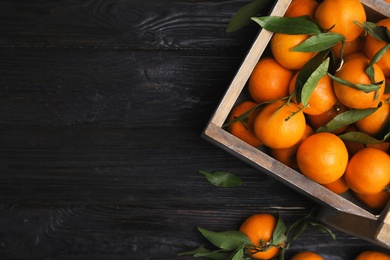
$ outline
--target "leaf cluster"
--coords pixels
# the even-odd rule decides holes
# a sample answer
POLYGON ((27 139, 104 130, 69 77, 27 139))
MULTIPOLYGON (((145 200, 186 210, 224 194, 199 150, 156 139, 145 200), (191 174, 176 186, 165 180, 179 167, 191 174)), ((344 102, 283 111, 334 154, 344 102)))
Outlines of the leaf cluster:
POLYGON ((261 241, 261 246, 256 246, 252 244, 248 237, 241 232, 236 230, 231 230, 219 232, 210 231, 199 227, 198 230, 215 248, 213 249, 209 249, 203 246, 200 246, 192 250, 180 253, 179 256, 190 255, 194 257, 203 257, 216 260, 247 260, 251 259, 251 255, 257 252, 265 251, 272 247, 282 248, 280 254, 273 259, 284 260, 284 256, 286 251, 295 240, 303 233, 307 226, 311 226, 330 235, 335 240, 336 238, 332 231, 315 220, 313 216, 314 208, 310 213, 297 221, 287 228, 280 216, 277 216, 277 223, 269 242, 261 241))

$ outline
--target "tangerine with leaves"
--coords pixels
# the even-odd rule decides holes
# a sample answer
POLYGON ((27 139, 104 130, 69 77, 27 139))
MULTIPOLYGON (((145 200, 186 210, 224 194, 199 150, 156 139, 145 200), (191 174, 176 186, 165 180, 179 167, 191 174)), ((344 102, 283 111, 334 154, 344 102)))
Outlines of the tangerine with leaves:
MULTIPOLYGON (((308 101, 308 106, 303 109, 303 113, 313 115, 318 115, 324 113, 333 107, 337 102, 337 98, 334 92, 333 88, 332 79, 328 75, 324 75, 326 76, 322 77, 312 92, 308 101)), ((290 82, 289 87, 289 93, 293 95, 293 100, 296 101, 294 93, 296 82, 299 72, 297 72, 294 76, 290 82)))
POLYGON ((254 125, 254 130, 255 134, 263 144, 271 148, 277 149, 290 147, 299 142, 305 132, 306 126, 306 120, 302 111, 297 104, 290 102, 286 102, 282 100, 278 100, 267 105, 260 111, 255 120, 254 125))
POLYGON ((290 260, 323 260, 323 258, 319 255, 313 252, 307 251, 303 251, 305 252, 301 252, 294 255, 293 256, 290 260))
POLYGON ((256 248, 248 249, 248 254, 252 257, 258 259, 270 259, 276 256, 280 252, 280 248, 278 246, 270 245, 270 241, 277 224, 277 219, 273 215, 266 213, 260 213, 258 214, 254 214, 247 218, 240 226, 239 230, 248 237, 252 244, 256 248))
MULTIPOLYGON (((388 44, 389 44, 382 40, 380 40, 376 38, 370 34, 367 34, 365 42, 365 51, 367 55, 371 60, 377 52, 388 44)), ((390 49, 388 49, 385 53, 377 63, 377 64, 383 71, 386 77, 390 77, 390 49)), ((376 26, 383 26, 389 30, 390 30, 390 18, 387 18, 377 22, 376 26)))
POLYGON ((284 16, 287 17, 291 17, 308 16, 312 18, 313 18, 318 5, 318 2, 314 0, 293 0, 290 4, 284 16))
POLYGON ((374 76, 374 82, 372 81, 370 76, 365 72, 370 62, 369 58, 357 57, 346 61, 342 67, 335 74, 336 77, 356 85, 357 84, 370 85, 377 84, 379 88, 378 90, 373 90, 368 92, 354 87, 348 86, 336 81, 333 82, 335 93, 340 102, 346 106, 353 109, 363 109, 375 106, 377 100, 382 98, 385 88, 385 78, 381 69, 377 64, 373 64, 374 76))
POLYGON ((373 136, 379 133, 382 129, 390 117, 390 94, 384 94, 382 99, 377 101, 375 105, 376 107, 380 103, 381 103, 381 107, 380 107, 372 114, 363 118, 355 123, 357 129, 363 132, 372 136, 373 136))
POLYGON ((293 70, 298 70, 302 68, 308 61, 317 54, 314 52, 304 52, 292 51, 291 49, 297 46, 306 40, 310 37, 310 35, 302 34, 292 34, 274 33, 274 34, 270 41, 271 51, 274 57, 280 64, 286 68, 293 70))
POLYGON ((354 21, 365 22, 367 18, 365 10, 363 4, 358 0, 323 0, 319 5, 316 10, 314 18, 323 29, 333 32, 341 34, 345 37, 347 43, 355 40, 363 31, 361 27, 355 24, 354 21))
POLYGON ((339 179, 344 173, 348 163, 348 152, 346 147, 342 140, 337 135, 326 132, 320 132, 312 135, 303 141, 299 147, 297 153, 297 161, 299 169, 305 176, 320 184, 329 184, 339 179))
POLYGON ((356 260, 390 260, 390 255, 378 251, 370 250, 366 250, 368 251, 364 251, 358 255, 355 259, 356 260))
MULTIPOLYGON (((228 126, 228 131, 233 135, 247 143, 255 147, 261 146, 262 144, 259 140, 254 133, 254 121, 258 112, 259 111, 255 110, 242 120, 233 123, 228 126)), ((228 121, 234 120, 234 119, 239 117, 251 109, 257 106, 258 104, 252 101, 243 101, 233 108, 228 118, 228 121)))
POLYGON ((357 193, 362 194, 374 194, 383 191, 390 181, 390 156, 385 152, 381 150, 367 147, 357 152, 350 160, 346 169, 345 174, 345 178, 346 182, 350 189, 357 193))
POLYGON ((289 93, 288 89, 289 83, 293 75, 293 71, 287 69, 278 63, 274 58, 270 57, 264 57, 259 60, 252 72, 248 82, 248 90, 250 95, 255 102, 261 103, 267 101, 274 100, 286 97, 289 93))

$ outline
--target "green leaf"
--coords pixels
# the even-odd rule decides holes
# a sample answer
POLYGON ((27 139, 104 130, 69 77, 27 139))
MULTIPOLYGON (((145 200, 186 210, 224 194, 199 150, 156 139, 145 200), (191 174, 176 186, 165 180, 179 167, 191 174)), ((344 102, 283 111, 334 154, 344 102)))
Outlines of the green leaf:
POLYGON ((302 89, 301 96, 301 101, 303 106, 306 107, 308 104, 308 102, 312 93, 320 80, 327 74, 327 71, 329 67, 329 58, 327 58, 310 76, 307 80, 302 89))
POLYGON ((358 23, 360 22, 355 22, 356 24, 360 26, 367 31, 370 35, 379 40, 386 41, 384 42, 390 43, 390 36, 389 29, 388 29, 384 26, 379 26, 375 23, 371 22, 365 22, 362 24, 358 23))
POLYGON ((273 2, 272 0, 254 0, 254 1, 247 4, 240 8, 232 18, 229 22, 225 32, 229 33, 237 31, 242 28, 246 26, 251 23, 251 18, 257 15, 261 12, 268 8, 269 4, 273 2))
POLYGON ((198 253, 202 253, 209 252, 211 251, 207 249, 201 246, 199 247, 189 251, 179 253, 178 255, 180 256, 187 255, 194 255, 198 253))
POLYGON ((287 238, 286 235, 286 231, 287 229, 281 217, 279 215, 278 218, 276 226, 274 230, 270 241, 271 245, 275 246, 279 246, 280 244, 285 242, 287 238))
POLYGON ((294 18, 275 16, 265 16, 261 17, 254 17, 251 19, 260 25, 260 26, 269 31, 274 32, 288 34, 320 34, 321 32, 320 28, 312 21, 305 17, 294 17, 294 18))
POLYGON ((348 141, 360 143, 365 144, 373 144, 382 143, 382 141, 375 138, 365 133, 356 131, 352 131, 354 132, 350 132, 339 135, 340 138, 344 141, 348 141))
POLYGON ((385 94, 390 93, 390 82, 386 81, 386 83, 384 93, 387 93, 385 94))
POLYGON ((349 125, 375 112, 382 104, 381 101, 378 106, 378 107, 374 108, 362 109, 356 110, 358 109, 350 110, 346 111, 336 116, 329 122, 324 126, 319 127, 316 132, 331 132, 341 127, 349 125))
POLYGON ((307 222, 306 218, 305 218, 292 224, 289 231, 289 236, 291 233, 291 237, 289 237, 289 244, 288 246, 294 241, 303 233, 307 226, 307 222))
POLYGON ((336 236, 330 229, 319 223, 315 222, 309 222, 309 224, 322 232, 329 234, 332 238, 334 240, 336 240, 336 236))
POLYGON ((203 174, 209 182, 215 186, 220 187, 228 188, 231 187, 235 187, 239 186, 243 184, 242 180, 238 177, 231 173, 222 171, 218 171, 211 173, 204 171, 199 171, 199 173, 203 174))
POLYGON ((295 95, 296 101, 297 103, 301 103, 301 95, 303 87, 307 81, 308 79, 313 73, 323 62, 326 57, 329 53, 328 49, 327 51, 324 51, 320 52, 305 64, 303 68, 298 72, 298 74, 295 85, 295 95))
POLYGON ((339 78, 328 73, 329 76, 335 81, 340 84, 356 89, 364 92, 367 93, 380 89, 382 82, 380 82, 372 84, 355 84, 343 79, 339 78))
POLYGON ((375 74, 374 67, 373 69, 374 64, 378 62, 383 56, 390 47, 390 43, 381 48, 375 55, 374 55, 370 61, 370 62, 366 69, 366 73, 369 75, 372 82, 375 82, 374 76, 375 74))
POLYGON ((329 32, 325 32, 327 33, 322 33, 314 35, 310 37, 306 40, 297 46, 291 49, 292 51, 303 52, 317 52, 329 49, 337 44, 341 42, 345 39, 343 35, 337 33, 329 32))
POLYGON ((213 244, 217 247, 222 249, 229 250, 235 250, 245 244, 251 244, 251 242, 248 237, 243 234, 242 232, 233 230, 229 231, 215 232, 204 229, 199 227, 198 229, 202 234, 205 238, 206 238, 213 244))
POLYGON ((369 66, 373 66, 373 64, 377 63, 383 56, 390 47, 390 43, 388 44, 387 44, 376 53, 371 60, 369 66))
POLYGON ((232 255, 231 260, 243 260, 244 256, 244 247, 240 247, 239 249, 235 251, 233 257, 232 255))

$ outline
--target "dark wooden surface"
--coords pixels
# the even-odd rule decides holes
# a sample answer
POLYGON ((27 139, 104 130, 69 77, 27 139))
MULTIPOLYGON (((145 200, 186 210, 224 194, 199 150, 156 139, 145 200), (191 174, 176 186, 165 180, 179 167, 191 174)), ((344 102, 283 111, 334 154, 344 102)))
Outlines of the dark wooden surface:
MULTIPOLYGON (((0 259, 189 259, 176 254, 201 245, 210 246, 197 230, 198 226, 216 231, 236 229, 247 216, 257 212, 280 213, 287 225, 308 213, 315 203, 202 139, 200 135, 259 30, 254 24, 234 34, 225 34, 224 29, 237 9, 250 1, 84 0, 34 0, 0 0, 0 259), (233 173, 243 179, 244 185, 238 188, 224 189, 212 187, 198 170, 214 171, 221 170, 233 173)), ((336 230, 336 241, 310 227, 290 249, 288 256, 297 251, 306 250, 317 251, 326 259, 351 259, 363 249, 382 249, 336 230)))

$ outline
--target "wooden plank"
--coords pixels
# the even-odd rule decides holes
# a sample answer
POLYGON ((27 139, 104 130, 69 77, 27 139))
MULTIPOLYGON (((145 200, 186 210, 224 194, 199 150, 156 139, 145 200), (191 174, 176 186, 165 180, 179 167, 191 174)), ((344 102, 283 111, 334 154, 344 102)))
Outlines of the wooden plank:
POLYGON ((166 125, 181 125, 186 118, 185 124, 193 124, 197 121, 207 121, 227 87, 242 59, 239 55, 231 55, 225 51, 220 52, 183 50, 177 53, 164 51, 148 52, 132 50, 126 51, 86 49, 48 48, 22 49, 10 48, 0 48, 0 72, 2 79, 0 91, 0 125, 81 125, 127 127, 148 127, 166 125))
MULTIPOLYGON (((4 0, 0 4, 0 25, 1 45, 16 46, 41 46, 88 47, 113 48, 153 49, 206 48, 241 48, 250 43, 254 36, 250 39, 246 36, 249 31, 245 30, 233 34, 227 35, 225 31, 227 24, 237 10, 249 1, 236 1, 232 2, 218 1, 204 2, 157 0, 142 1, 136 0, 109 0, 81 1, 69 0, 32 2, 27 0, 21 1, 4 0)), ((258 26, 253 26, 250 32, 258 30, 258 26)))
POLYGON ((161 199, 169 203, 194 205, 193 194, 197 194, 198 204, 211 207, 229 204, 235 205, 246 204, 256 207, 263 207, 269 203, 283 207, 283 201, 277 201, 280 195, 272 191, 279 189, 291 199, 296 195, 299 206, 305 206, 308 201, 279 183, 201 139, 199 133, 190 128, 114 129, 75 127, 63 128, 30 128, 24 129, 16 128, 1 128, 0 135, 2 146, 0 150, 0 196, 3 200, 22 203, 63 204, 81 203, 104 204, 115 201, 115 204, 153 206, 161 199), (216 200, 206 191, 213 188, 198 171, 200 170, 212 171, 221 170, 229 170, 243 178, 245 185, 239 189, 228 191, 215 188, 215 196, 220 197, 216 200), (265 201, 257 199, 258 188, 268 195, 269 200, 265 201), (241 202, 241 194, 246 194, 245 202, 241 202))

